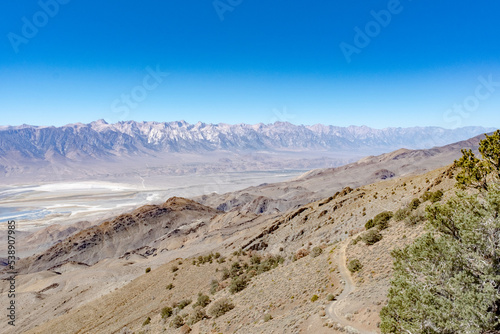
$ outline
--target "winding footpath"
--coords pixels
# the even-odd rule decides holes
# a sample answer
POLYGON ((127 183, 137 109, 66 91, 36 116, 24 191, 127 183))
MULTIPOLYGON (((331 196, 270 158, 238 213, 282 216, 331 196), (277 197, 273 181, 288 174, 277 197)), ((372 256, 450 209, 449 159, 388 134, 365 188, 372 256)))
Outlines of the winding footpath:
POLYGON ((336 257, 337 263, 337 267, 339 271, 341 278, 344 283, 344 288, 341 294, 337 296, 335 300, 326 308, 326 315, 332 320, 340 324, 345 327, 350 327, 357 331, 358 333, 363 334, 376 334, 376 332, 367 331, 359 327, 354 323, 348 320, 341 316, 339 311, 339 307, 342 301, 346 299, 356 288, 353 281, 349 271, 346 266, 346 249, 350 239, 346 239, 341 247, 336 257))

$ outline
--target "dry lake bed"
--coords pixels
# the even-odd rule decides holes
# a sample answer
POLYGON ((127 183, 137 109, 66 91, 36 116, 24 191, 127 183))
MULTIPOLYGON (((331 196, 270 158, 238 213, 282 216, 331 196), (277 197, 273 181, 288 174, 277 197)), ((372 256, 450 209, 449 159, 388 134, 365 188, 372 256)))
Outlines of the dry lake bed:
POLYGON ((140 205, 161 203, 173 196, 192 197, 215 192, 223 193, 261 184, 284 181, 302 174, 304 170, 285 170, 283 171, 270 171, 240 172, 206 175, 166 176, 159 176, 141 180, 139 184, 132 184, 124 182, 91 181, 73 182, 64 182, 26 185, 0 186, 0 229, 5 230, 9 220, 15 220, 17 229, 23 231, 33 230, 53 224, 68 224, 84 220, 93 222, 103 220, 118 214, 132 210, 140 205))

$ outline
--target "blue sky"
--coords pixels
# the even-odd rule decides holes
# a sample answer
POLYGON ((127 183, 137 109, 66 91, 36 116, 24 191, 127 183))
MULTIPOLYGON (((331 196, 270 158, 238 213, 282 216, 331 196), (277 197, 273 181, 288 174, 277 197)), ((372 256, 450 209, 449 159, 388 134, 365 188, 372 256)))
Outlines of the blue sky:
POLYGON ((110 122, 132 119, 138 121, 170 121, 244 123, 287 121, 298 124, 366 125, 379 128, 391 126, 440 126, 449 128, 469 125, 500 126, 500 3, 493 1, 426 1, 422 0, 358 1, 208 0, 143 1, 43 0, 39 1, 2 1, 0 7, 0 125, 60 125, 77 122, 87 123, 102 118, 110 122))

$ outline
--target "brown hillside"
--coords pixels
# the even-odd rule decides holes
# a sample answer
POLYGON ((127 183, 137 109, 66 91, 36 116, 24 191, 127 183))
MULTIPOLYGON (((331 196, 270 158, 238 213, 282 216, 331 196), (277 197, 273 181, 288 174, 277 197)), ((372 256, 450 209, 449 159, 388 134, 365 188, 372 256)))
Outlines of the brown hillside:
POLYGON ((22 260, 19 264, 19 271, 25 273, 31 273, 46 270, 52 267, 60 265, 68 261, 74 261, 92 265, 106 258, 120 257, 126 253, 146 246, 169 232, 174 231, 184 225, 197 221, 209 221, 218 211, 184 198, 173 197, 161 205, 148 205, 140 207, 129 214, 123 214, 114 219, 81 231, 58 243, 42 253, 22 260))
MULTIPOLYGON (((41 324, 26 333, 185 333, 188 327, 195 333, 327 333, 344 332, 377 333, 378 313, 384 303, 391 273, 390 250, 408 243, 423 232, 423 221, 414 222, 390 220, 388 228, 381 231, 382 240, 368 247, 363 241, 353 242, 363 235, 365 222, 384 210, 395 211, 408 205, 412 199, 419 198, 427 191, 445 190, 445 198, 451 194, 454 181, 447 167, 421 175, 394 178, 356 189, 347 189, 279 216, 256 221, 257 216, 246 216, 244 221, 255 221, 254 228, 239 230, 238 235, 218 233, 219 245, 214 245, 208 252, 219 252, 226 261, 199 262, 198 256, 168 262, 100 297, 62 312, 55 318, 47 318, 32 312, 33 322, 41 324), (209 295, 211 301, 205 310, 222 298, 230 298, 235 307, 223 316, 205 319, 178 329, 169 326, 175 315, 161 319, 161 309, 187 298, 196 301, 199 292, 209 295), (234 294, 229 291, 232 279, 223 277, 224 268, 230 268, 234 262, 251 265, 251 256, 257 254, 265 258, 270 255, 283 257, 284 262, 273 269, 253 277, 246 288, 234 294), (358 259, 363 267, 352 275, 346 268, 352 259, 358 259), (214 294, 209 291, 213 279, 218 280, 218 287, 214 294), (148 316, 151 320, 149 324, 144 324, 148 316), (245 252, 233 253, 242 248, 245 252), (332 302, 331 296, 338 296, 332 302), (172 289, 166 289, 172 283, 172 289)), ((233 212, 217 215, 211 221, 211 233, 220 229, 243 227, 238 221, 239 213, 233 212)), ((101 261, 94 266, 74 269, 65 275, 82 278, 94 272, 97 267, 103 269, 112 264, 101 261)), ((40 293, 53 301, 71 298, 72 292, 57 287, 40 293)), ((175 311, 187 322, 195 310, 189 305, 184 309, 175 311)), ((182 249, 201 247, 200 239, 193 240, 182 249)), ((424 202, 412 213, 416 214, 431 202, 424 202)), ((40 291, 54 279, 47 277, 40 291)), ((132 266, 148 260, 137 258, 132 266)))

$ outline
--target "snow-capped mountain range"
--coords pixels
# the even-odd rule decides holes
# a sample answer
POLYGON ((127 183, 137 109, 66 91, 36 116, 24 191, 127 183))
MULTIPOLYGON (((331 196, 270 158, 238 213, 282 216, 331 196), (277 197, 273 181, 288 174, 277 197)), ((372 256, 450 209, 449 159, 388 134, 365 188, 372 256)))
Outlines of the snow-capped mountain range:
POLYGON ((89 124, 76 123, 60 127, 28 126, 30 125, 0 127, 0 159, 41 160, 57 157, 76 161, 89 158, 110 159, 114 157, 156 154, 160 152, 203 153, 217 151, 245 152, 266 151, 311 151, 350 152, 358 150, 372 150, 376 153, 387 152, 400 148, 420 149, 449 144, 494 130, 493 128, 469 127, 454 129, 447 129, 436 127, 423 127, 375 129, 364 126, 356 126, 342 127, 317 124, 312 126, 296 125, 284 122, 251 125, 245 124, 209 124, 203 123, 189 124, 183 121, 173 122, 139 122, 131 121, 108 124, 103 119, 89 124))
POLYGON ((23 125, 19 126, 0 126, 0 184, 24 184, 81 180, 91 180, 145 183, 155 185, 168 180, 163 176, 198 175, 225 175, 234 172, 304 171, 319 168, 335 167, 356 161, 362 157, 390 152, 401 148, 414 149, 423 149, 450 144, 495 130, 481 127, 471 127, 456 129, 446 129, 435 127, 424 127, 373 129, 365 126, 342 127, 322 125, 303 126, 282 122, 271 124, 209 124, 203 123, 189 124, 183 121, 165 123, 128 121, 110 124, 101 120, 86 124, 77 123, 60 127, 23 125))

